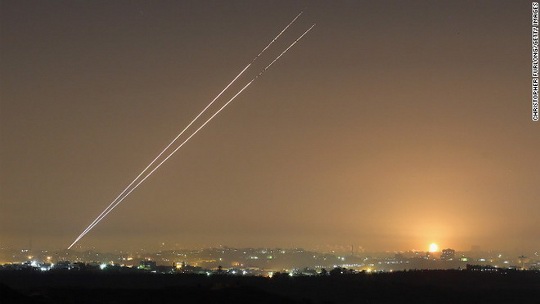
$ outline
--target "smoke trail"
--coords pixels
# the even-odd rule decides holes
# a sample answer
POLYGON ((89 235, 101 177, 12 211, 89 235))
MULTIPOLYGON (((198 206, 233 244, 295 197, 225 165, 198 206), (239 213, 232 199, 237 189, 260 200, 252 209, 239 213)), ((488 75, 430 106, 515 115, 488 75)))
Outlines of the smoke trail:
POLYGON ((147 167, 143 169, 135 179, 113 200, 104 210, 79 236, 77 240, 81 237, 90 229, 92 225, 99 221, 106 211, 113 206, 118 199, 144 174, 176 141, 180 136, 184 134, 187 129, 218 99, 250 66, 282 35, 302 14, 304 12, 302 11, 269 43, 257 56, 255 56, 252 60, 221 92, 188 124, 157 156, 153 159, 147 167))
MULTIPOLYGON (((69 249, 83 237, 117 206, 160 167, 164 163, 184 145, 196 134, 203 128, 217 115, 258 78, 264 74, 273 64, 306 35, 315 25, 315 23, 307 30, 279 55, 256 76, 250 81, 209 118, 162 161, 141 180, 133 187, 120 199, 110 205, 104 210, 97 219, 85 229, 68 248, 69 249)), ((143 171, 139 177, 145 172, 143 171)), ((161 155, 165 151, 162 151, 161 155)), ((127 190, 126 188, 123 193, 127 190)))

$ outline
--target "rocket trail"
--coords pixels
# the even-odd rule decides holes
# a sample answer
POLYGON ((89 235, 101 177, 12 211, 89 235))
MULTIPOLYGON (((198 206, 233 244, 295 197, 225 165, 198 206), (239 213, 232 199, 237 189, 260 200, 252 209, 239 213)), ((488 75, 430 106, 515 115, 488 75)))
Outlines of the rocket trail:
MULTIPOLYGON (((130 194, 159 168, 195 135, 211 121, 216 116, 257 79, 261 76, 291 48, 303 38, 315 25, 314 24, 309 28, 269 64, 256 76, 251 80, 231 98, 198 128, 174 150, 164 159, 157 165, 141 180, 126 193, 124 192, 130 187, 128 186, 117 198, 122 196, 125 193, 121 199, 114 201, 94 220, 94 222, 87 227, 68 248, 69 249, 74 245, 104 218, 130 194)), ((179 136, 178 136, 160 154, 130 185, 131 186, 165 151, 169 147, 170 147, 179 136)), ((280 36, 302 13, 302 11, 276 38, 280 36)), ((234 82, 251 64, 251 63, 232 81, 234 82)), ((191 125, 208 107, 208 106, 189 124, 191 125)), ((253 60, 256 60, 268 47, 267 47, 253 60)), ((181 132, 184 133, 187 127, 181 132)), ((274 39, 270 44, 271 44, 276 40, 274 39)), ((224 92, 222 91, 220 95, 224 92)))
POLYGON ((150 168, 177 140, 180 136, 184 134, 187 129, 223 94, 255 61, 287 30, 302 14, 303 12, 302 10, 271 42, 256 56, 252 60, 221 92, 188 124, 157 156, 153 159, 147 167, 143 169, 137 177, 115 198, 104 210, 79 236, 75 242, 77 242, 91 227, 93 225, 103 216, 106 211, 114 205, 117 200, 121 198, 128 189, 150 168))
POLYGON ((272 44, 288 29, 296 20, 297 19, 302 15, 303 11, 301 11, 283 30, 262 50, 253 60, 251 63, 252 63, 266 51, 271 45, 272 44))
MULTIPOLYGON (((80 237, 86 233, 90 228, 94 224, 100 219, 107 210, 107 209, 111 208, 118 199, 139 179, 165 152, 168 149, 173 145, 180 136, 184 134, 187 129, 217 100, 246 70, 250 67, 252 63, 250 63, 210 102, 181 132, 153 159, 147 167, 143 169, 137 177, 118 195, 100 215, 81 233, 80 237)), ((253 63, 257 57, 252 61, 253 63)))
POLYGON ((278 56, 257 75, 252 81, 258 78, 259 77, 268 69, 282 56, 299 41, 317 24, 314 24, 309 28, 298 38, 278 56))
MULTIPOLYGON (((256 76, 248 83, 217 111, 208 119, 183 142, 162 161, 150 172, 140 181, 120 200, 109 210, 106 212, 102 218, 106 216, 109 213, 133 191, 141 184, 151 175, 165 162, 185 144, 220 112, 258 78, 265 72, 281 57, 293 46, 309 32, 315 25, 315 23, 298 38, 287 48, 268 65, 256 76)), ((91 225, 90 229, 92 229, 96 224, 91 225)), ((102 220, 99 218, 98 222, 102 220)))
POLYGON ((119 204, 132 192, 160 167, 164 163, 185 144, 208 123, 239 95, 246 89, 258 78, 265 72, 282 56, 310 31, 315 25, 315 23, 298 38, 287 48, 268 65, 255 77, 248 83, 238 92, 226 103, 216 112, 208 119, 183 142, 162 161, 141 180, 128 192, 110 208, 107 209, 102 212, 102 216, 93 223, 72 243, 68 249, 70 248, 83 237, 107 215, 119 204))

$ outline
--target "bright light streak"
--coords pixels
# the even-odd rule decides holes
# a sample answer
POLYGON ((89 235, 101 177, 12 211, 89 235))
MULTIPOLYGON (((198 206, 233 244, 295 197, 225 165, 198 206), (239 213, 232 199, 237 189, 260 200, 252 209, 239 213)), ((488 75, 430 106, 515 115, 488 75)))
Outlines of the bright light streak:
POLYGON ((303 11, 301 11, 283 30, 262 50, 253 60, 251 63, 252 63, 266 51, 284 32, 300 17, 301 14, 302 16, 303 11))
MULTIPOLYGON (((142 176, 163 154, 167 150, 173 145, 180 136, 184 134, 187 129, 217 100, 246 70, 250 67, 252 63, 250 63, 210 102, 181 132, 154 158, 146 168, 142 170, 140 174, 117 196, 101 214, 83 231, 80 236, 84 235, 91 228, 89 227, 98 222, 101 217, 103 217, 105 212, 114 205, 117 200, 142 176)), ((254 59, 252 62, 256 60, 254 59)), ((72 247, 70 246, 68 249, 72 247)))
MULTIPOLYGON (((291 48, 303 38, 315 25, 315 23, 309 28, 298 38, 291 44, 256 76, 250 81, 209 118, 162 161, 157 165, 141 180, 126 193, 125 191, 137 181, 146 171, 176 140, 210 105, 214 102, 217 97, 185 128, 180 135, 177 136, 152 162, 114 201, 85 229, 68 248, 69 249, 74 245, 92 229, 130 194, 159 168, 163 164, 207 124, 257 79, 261 76, 291 48)), ((249 67, 250 63, 227 87, 227 88, 249 67)), ((287 27, 298 18, 299 14, 287 27)), ((218 96, 218 97, 223 93, 224 89, 218 96)), ((283 33, 282 31, 277 37, 283 33)), ((259 54, 255 59, 261 55, 259 54)))
POLYGON ((94 220, 77 238, 68 248, 69 249, 81 238, 106 215, 107 210, 115 205, 116 201, 122 197, 126 192, 165 152, 167 150, 173 145, 180 136, 184 134, 187 129, 215 102, 248 68, 280 37, 300 16, 304 12, 302 11, 269 43, 257 56, 255 56, 252 60, 221 92, 187 125, 160 153, 153 159, 147 167, 143 169, 140 173, 118 196, 103 210, 101 214, 97 216, 94 220))
POLYGON ((252 81, 254 80, 263 74, 268 69, 282 56, 299 41, 317 24, 314 24, 307 30, 298 38, 278 56, 253 79, 252 81))

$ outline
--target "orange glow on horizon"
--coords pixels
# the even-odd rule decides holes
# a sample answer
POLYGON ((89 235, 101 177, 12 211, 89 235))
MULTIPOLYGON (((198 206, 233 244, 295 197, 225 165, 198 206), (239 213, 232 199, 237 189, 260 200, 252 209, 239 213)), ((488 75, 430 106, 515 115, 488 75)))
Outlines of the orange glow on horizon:
POLYGON ((429 252, 438 252, 439 250, 439 246, 435 243, 431 243, 429 246, 429 252))

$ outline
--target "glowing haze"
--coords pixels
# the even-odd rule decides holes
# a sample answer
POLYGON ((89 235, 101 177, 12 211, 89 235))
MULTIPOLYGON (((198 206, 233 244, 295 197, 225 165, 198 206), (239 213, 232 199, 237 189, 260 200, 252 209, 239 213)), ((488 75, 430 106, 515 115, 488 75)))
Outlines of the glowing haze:
POLYGON ((201 131, 78 244, 84 248, 113 249, 203 246, 267 246, 324 248, 351 245, 369 250, 427 250, 434 241, 441 248, 469 249, 474 245, 484 249, 539 250, 540 240, 538 202, 540 124, 530 121, 530 2, 526 1, 364 1, 266 1, 262 2, 148 1, 75 2, 67 1, 2 1, 0 12, 0 247, 65 248, 176 135, 299 11, 304 10, 302 17, 263 56, 222 98, 228 100, 309 26, 316 22, 318 28, 286 55, 201 131))

